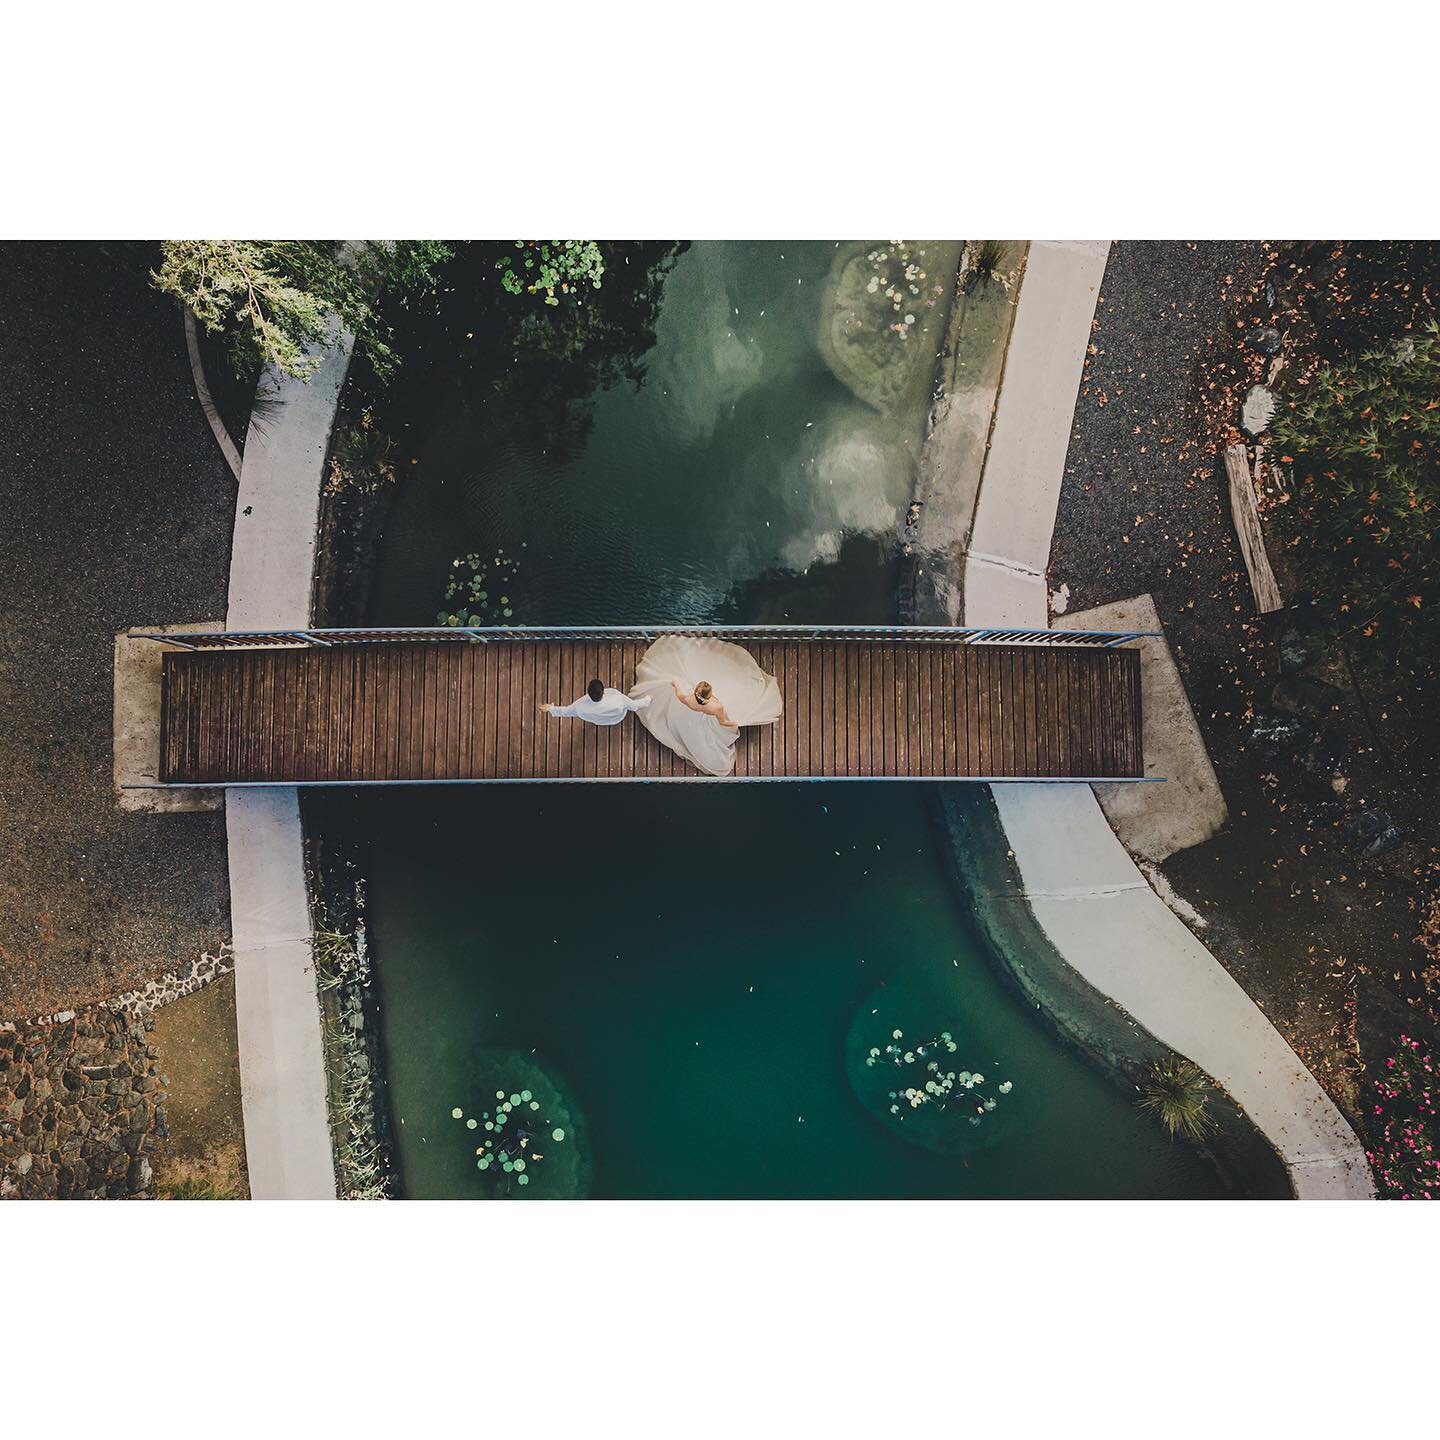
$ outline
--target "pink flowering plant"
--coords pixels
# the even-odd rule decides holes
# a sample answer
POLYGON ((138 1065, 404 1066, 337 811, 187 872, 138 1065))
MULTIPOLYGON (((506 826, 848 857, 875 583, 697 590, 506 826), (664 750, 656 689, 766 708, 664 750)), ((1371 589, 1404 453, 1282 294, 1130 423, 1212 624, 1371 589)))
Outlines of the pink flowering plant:
POLYGON ((1440 1124, 1437 1114, 1437 1088, 1433 1054, 1418 1040, 1402 1033, 1397 1053, 1387 1060, 1374 1085, 1376 1097, 1371 1114, 1380 1133, 1375 1148, 1366 1153, 1375 1174, 1382 1197, 1402 1199, 1440 1199, 1440 1156, 1436 1156, 1440 1124))

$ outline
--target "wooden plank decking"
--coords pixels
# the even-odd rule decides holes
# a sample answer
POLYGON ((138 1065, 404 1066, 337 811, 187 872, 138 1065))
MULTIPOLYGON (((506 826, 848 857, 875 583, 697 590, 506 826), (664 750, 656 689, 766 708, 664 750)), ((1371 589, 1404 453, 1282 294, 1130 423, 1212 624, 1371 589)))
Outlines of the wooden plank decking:
MULTIPOLYGON (((622 638, 516 639, 488 643, 382 642, 311 648, 242 648, 166 653, 163 672, 161 774, 175 784, 340 782, 697 779, 698 773, 656 742, 632 717, 609 729, 539 714, 544 699, 568 704, 594 675, 628 690, 646 641, 622 638)), ((1142 776, 1139 657, 1135 649, 1045 645, 968 644, 891 638, 783 638, 759 635, 742 640, 761 666, 779 678, 786 709, 776 726, 744 730, 737 747, 736 778, 1137 778, 1142 776)))

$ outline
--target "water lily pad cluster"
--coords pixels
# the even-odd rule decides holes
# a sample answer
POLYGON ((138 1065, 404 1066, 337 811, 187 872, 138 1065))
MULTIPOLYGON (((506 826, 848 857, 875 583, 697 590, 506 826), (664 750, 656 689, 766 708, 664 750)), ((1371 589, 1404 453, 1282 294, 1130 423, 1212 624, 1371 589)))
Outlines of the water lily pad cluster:
POLYGON ((568 1138, 566 1128, 542 1116, 542 1103, 528 1087, 508 1093, 502 1088, 494 1091, 494 1104, 475 1117, 466 1117, 462 1107, 452 1107, 452 1118, 460 1120, 479 1142, 475 1150, 476 1168, 482 1172, 490 1172, 504 1184, 527 1187, 552 1147, 565 1144, 568 1138))
POLYGON ((889 246, 881 247, 867 253, 866 260, 874 269, 865 286, 866 295, 872 296, 883 295, 896 319, 888 320, 888 329, 904 340, 918 319, 915 312, 919 306, 932 310, 944 292, 944 285, 933 284, 927 292, 927 272, 922 265, 926 252, 922 247, 913 251, 902 241, 892 241, 889 246))
POLYGON ((829 280, 818 333, 819 346, 833 372, 861 400, 886 414, 904 415, 927 394, 933 381, 935 353, 943 342, 943 329, 957 275, 961 248, 959 242, 895 241, 879 245, 844 247, 837 251, 829 280))
POLYGON ((470 1104, 455 1104, 450 1112, 464 1142, 456 1157, 456 1181, 477 1187, 477 1192, 492 1198, 583 1199, 591 1185, 590 1147, 583 1113, 561 1080, 533 1050, 477 1046, 468 1067, 470 1104))
POLYGON ((587 290, 600 290, 605 267, 601 250, 596 241, 553 240, 549 241, 514 241, 515 252, 504 256, 495 262, 503 288, 510 294, 540 295, 545 305, 553 307, 560 305, 562 297, 571 297, 579 303, 587 290))
POLYGON ((506 625, 512 621, 514 614, 513 594, 521 562, 519 557, 507 554, 504 547, 497 547, 493 555, 472 552, 452 560, 451 576, 445 592, 446 609, 439 612, 436 623, 444 626, 461 627, 489 627, 506 625))
POLYGON ((983 1072, 943 1068, 942 1057, 956 1053, 958 1047, 950 1031, 942 1031, 936 1036, 912 1047, 905 1044, 903 1031, 897 1027, 884 1047, 871 1047, 865 1059, 867 1067, 889 1066, 899 1072, 897 1076, 897 1088, 888 1092, 890 1114, 903 1119, 907 1111, 917 1111, 928 1104, 963 1118, 974 1128, 998 1107, 999 1097, 1008 1096, 1014 1087, 1012 1081, 988 1082, 983 1072))

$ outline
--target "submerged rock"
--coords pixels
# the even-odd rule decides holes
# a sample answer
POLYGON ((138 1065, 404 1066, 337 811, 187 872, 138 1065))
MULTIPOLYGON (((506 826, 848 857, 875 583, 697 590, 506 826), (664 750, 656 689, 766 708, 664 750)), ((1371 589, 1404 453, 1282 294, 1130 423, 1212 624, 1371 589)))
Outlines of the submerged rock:
POLYGON ((1346 811, 1344 804, 1336 799, 1326 799, 1311 805, 1306 812, 1306 823, 1309 828, 1322 828, 1335 826, 1344 818, 1346 811))
POLYGON ((1345 834, 1353 850, 1365 858, 1373 858, 1392 849, 1404 839, 1407 833, 1404 827, 1393 824, 1388 813, 1380 809, 1361 811, 1345 824, 1345 834))
POLYGON ((1333 778, 1337 775, 1340 761, 1344 753, 1345 746, 1342 740, 1330 734, 1320 733, 1300 756, 1300 766, 1305 775, 1322 784, 1327 793, 1333 793, 1333 778))
POLYGON ((1272 356, 1278 353, 1282 347, 1283 341, 1280 331, 1271 325, 1250 330, 1245 337, 1245 344, 1262 355, 1272 356))
POLYGON ((1297 625, 1292 623, 1285 628, 1278 639, 1278 650, 1282 675, 1291 675, 1303 669, 1319 657, 1321 650, 1320 643, 1297 625))
POLYGON ((1345 692, 1335 685, 1315 678, 1302 675, 1291 675, 1279 681, 1271 691, 1271 703, 1278 710, 1294 716, 1323 717, 1340 707, 1345 701, 1345 692))
POLYGON ((1256 758, 1267 763, 1295 756, 1311 743, 1315 738, 1313 729, 1300 718, 1282 713, 1261 710, 1256 716, 1247 735, 1247 747, 1256 758))
POLYGON ((1264 385, 1255 385, 1250 390, 1245 399, 1242 410, 1241 425, 1246 434, 1254 438, 1262 434, 1268 427, 1273 417, 1276 407, 1275 395, 1264 385))

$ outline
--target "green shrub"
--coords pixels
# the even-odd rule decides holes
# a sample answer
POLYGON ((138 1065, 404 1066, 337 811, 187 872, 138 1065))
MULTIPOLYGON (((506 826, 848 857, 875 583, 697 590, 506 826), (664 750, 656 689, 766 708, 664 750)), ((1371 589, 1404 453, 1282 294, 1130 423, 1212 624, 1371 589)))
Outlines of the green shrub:
POLYGON ((1278 415, 1272 430, 1282 466, 1291 466, 1292 485, 1286 501, 1268 513, 1288 539, 1301 578, 1338 635, 1375 637, 1386 650, 1432 658, 1440 653, 1440 628, 1435 623, 1435 599, 1440 586, 1440 548, 1436 542, 1436 513, 1440 498, 1440 328, 1432 321, 1425 332, 1318 372, 1303 399, 1278 415))

